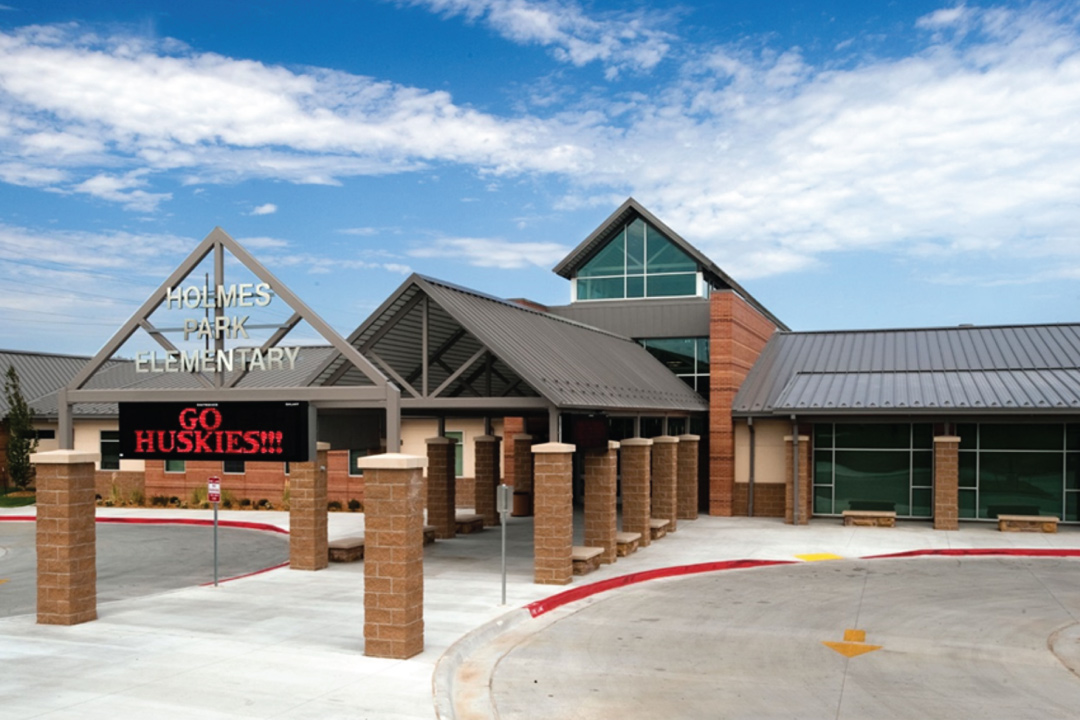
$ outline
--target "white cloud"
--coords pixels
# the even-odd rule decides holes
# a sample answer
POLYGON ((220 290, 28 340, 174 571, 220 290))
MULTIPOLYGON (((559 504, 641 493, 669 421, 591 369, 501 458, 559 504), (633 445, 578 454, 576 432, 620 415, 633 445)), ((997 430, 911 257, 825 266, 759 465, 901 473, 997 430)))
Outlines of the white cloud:
POLYGON ((271 203, 267 203, 256 207, 252 210, 250 214, 256 216, 273 214, 277 212, 278 208, 276 204, 271 203))
POLYGON ((659 27, 667 22, 659 13, 627 12, 610 13, 602 16, 587 15, 578 3, 567 0, 410 0, 410 4, 424 7, 447 16, 463 16, 472 21, 481 20, 505 38, 516 43, 550 47, 556 59, 579 67, 594 62, 604 64, 609 78, 614 78, 623 70, 650 71, 668 55, 675 37, 659 27))
POLYGON ((132 210, 150 212, 155 210, 159 203, 172 197, 171 193, 151 193, 138 188, 146 184, 145 171, 136 171, 120 176, 101 173, 73 186, 72 191, 79 193, 84 193, 105 200, 117 202, 132 210))
POLYGON ((475 266, 514 269, 532 266, 537 266, 547 269, 553 266, 570 251, 569 247, 557 243, 537 242, 510 242, 499 239, 483 238, 440 238, 429 245, 408 250, 408 255, 419 258, 448 258, 462 261, 475 266))

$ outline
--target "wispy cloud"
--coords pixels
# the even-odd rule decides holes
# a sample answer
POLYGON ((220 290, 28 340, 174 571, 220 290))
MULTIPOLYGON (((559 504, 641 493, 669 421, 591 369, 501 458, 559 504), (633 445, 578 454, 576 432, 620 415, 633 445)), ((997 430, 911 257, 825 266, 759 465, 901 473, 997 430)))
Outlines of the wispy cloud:
POLYGON ((425 246, 414 248, 408 251, 408 255, 418 258, 449 258, 480 267, 495 267, 505 269, 514 269, 532 266, 550 268, 569 252, 570 248, 561 244, 541 242, 511 242, 490 238, 440 238, 425 246))
POLYGON ((268 203, 257 206, 249 214, 255 216, 268 215, 276 213, 278 209, 277 205, 272 203, 268 203))
POLYGON ((660 28, 670 22, 658 12, 626 11, 599 16, 587 14, 578 3, 565 0, 408 0, 408 4, 424 7, 449 17, 463 16, 469 20, 482 22, 513 43, 550 47, 556 59, 579 67, 596 61, 605 67, 607 77, 612 80, 625 70, 650 71, 668 55, 676 36, 660 28))

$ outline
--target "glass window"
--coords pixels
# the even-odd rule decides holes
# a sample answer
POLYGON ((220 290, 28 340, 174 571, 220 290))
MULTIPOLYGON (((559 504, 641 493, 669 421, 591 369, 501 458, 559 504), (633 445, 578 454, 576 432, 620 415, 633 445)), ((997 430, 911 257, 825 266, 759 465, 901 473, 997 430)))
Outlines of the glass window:
POLYGON ((1064 438, 1062 424, 984 424, 979 425, 979 450, 1063 450, 1064 438))
POLYGON ((222 464, 224 473, 231 474, 243 474, 245 471, 245 461, 241 460, 225 460, 222 464))
POLYGON ((685 272, 696 272, 696 265, 692 259, 661 233, 649 226, 647 245, 648 249, 647 274, 685 272))
POLYGON ((696 291, 697 278, 696 273, 686 273, 670 275, 648 275, 647 280, 646 293, 648 297, 669 297, 694 295, 696 291))
POLYGON ((639 341, 649 352, 703 397, 708 399, 709 389, 709 357, 708 338, 652 338, 639 341))
POLYGON ((450 438, 455 440, 455 477, 461 477, 464 475, 463 468, 463 456, 464 452, 463 441, 463 433, 459 431, 449 431, 444 433, 445 437, 450 438))
POLYGON ((625 295, 625 280, 622 276, 613 278, 605 278, 577 279, 578 300, 622 299, 625 295))
POLYGON ((893 510, 900 516, 910 516, 910 453, 905 451, 860 452, 854 451, 835 451, 835 480, 836 511, 866 509, 884 509, 893 510))
POLYGON ((354 449, 349 451, 349 455, 348 464, 349 464, 348 473, 351 476, 363 477, 363 471, 357 467, 357 461, 362 457, 369 455, 369 450, 356 450, 354 449))
POLYGON ((603 248, 578 271, 578 278, 621 275, 625 274, 624 260, 625 250, 624 252, 626 234, 625 229, 603 248))
POLYGON ((186 470, 186 464, 184 460, 165 460, 165 473, 184 473, 186 470))
POLYGON ((699 294, 697 263, 672 241, 640 218, 636 218, 626 226, 580 268, 576 274, 577 300, 595 300, 652 297, 694 296, 699 294))
POLYGON ((865 448, 869 449, 906 448, 911 447, 911 424, 848 424, 836 423, 835 428, 835 447, 840 448, 865 448))
POLYGON ((119 431, 110 431, 102 430, 100 433, 100 469, 105 470, 120 470, 119 442, 119 431))
POLYGON ((626 273, 631 274, 643 274, 645 270, 645 223, 639 218, 632 222, 626 229, 627 244, 626 251, 626 273))
POLYGON ((1059 453, 1008 452, 982 452, 980 456, 978 496, 979 500, 979 518, 996 519, 998 514, 1049 515, 1060 515, 1062 500, 1062 457, 1059 453))

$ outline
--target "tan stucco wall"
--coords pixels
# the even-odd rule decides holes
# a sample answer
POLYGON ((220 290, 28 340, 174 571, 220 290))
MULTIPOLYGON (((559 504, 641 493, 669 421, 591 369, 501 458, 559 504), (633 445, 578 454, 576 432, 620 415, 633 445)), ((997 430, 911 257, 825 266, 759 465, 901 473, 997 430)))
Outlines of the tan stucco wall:
MULTIPOLYGON (((401 432, 402 438, 402 453, 426 457, 427 453, 426 439, 436 437, 438 430, 438 422, 434 419, 403 419, 401 432)), ((475 438, 484 434, 484 420, 477 418, 461 419, 449 418, 445 422, 445 431, 450 432, 463 432, 462 440, 464 448, 463 463, 463 477, 475 477, 475 438)), ((502 433, 502 418, 493 420, 493 433, 499 437, 502 433)))
MULTIPOLYGON (((785 464, 786 452, 784 437, 791 435, 791 423, 781 420, 755 420, 754 424, 756 452, 755 457, 755 483, 768 484, 781 484, 785 482, 786 476, 785 464)), ((749 483, 750 434, 745 420, 737 420, 735 424, 735 481, 739 483, 749 483)))
MULTIPOLYGON (((74 450, 80 451, 100 453, 100 433, 104 430, 118 430, 118 423, 114 420, 84 420, 74 422, 74 450)), ((130 460, 120 459, 120 471, 134 471, 139 472, 144 471, 145 464, 144 460, 130 460)), ((94 464, 96 469, 100 469, 100 461, 94 464)))

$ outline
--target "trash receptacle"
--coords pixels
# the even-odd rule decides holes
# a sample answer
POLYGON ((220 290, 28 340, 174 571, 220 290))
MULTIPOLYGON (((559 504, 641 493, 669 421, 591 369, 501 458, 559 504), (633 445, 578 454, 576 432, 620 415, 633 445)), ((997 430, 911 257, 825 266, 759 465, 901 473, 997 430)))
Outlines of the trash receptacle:
POLYGON ((530 516, 533 514, 532 501, 532 496, 530 492, 526 491, 515 491, 513 496, 512 515, 516 517, 530 516))

